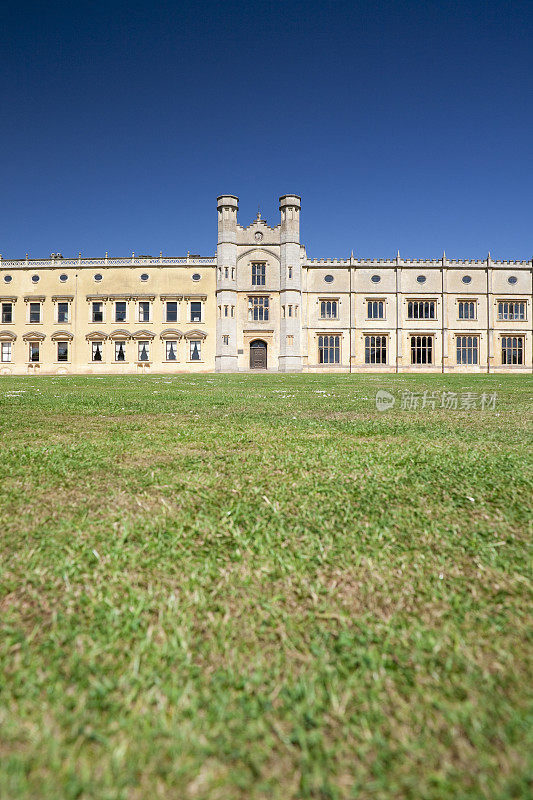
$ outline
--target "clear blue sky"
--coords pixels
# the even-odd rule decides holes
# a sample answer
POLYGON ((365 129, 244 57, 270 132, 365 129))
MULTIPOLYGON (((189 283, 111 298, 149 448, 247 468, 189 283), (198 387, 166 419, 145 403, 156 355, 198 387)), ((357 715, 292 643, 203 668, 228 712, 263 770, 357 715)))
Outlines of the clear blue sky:
POLYGON ((0 251, 4 258, 47 256, 51 251, 88 256, 135 253, 213 254, 216 246, 216 195, 229 192, 240 196, 240 223, 248 224, 259 206, 270 223, 278 223, 277 197, 287 192, 302 195, 302 239, 311 257, 375 256, 438 257, 444 248, 450 257, 485 257, 489 248, 497 259, 533 257, 533 2, 446 2, 343 2, 269 2, 157 2, 32 2, 4 0, 0 82, 2 110, 0 130, 1 164, 0 251))

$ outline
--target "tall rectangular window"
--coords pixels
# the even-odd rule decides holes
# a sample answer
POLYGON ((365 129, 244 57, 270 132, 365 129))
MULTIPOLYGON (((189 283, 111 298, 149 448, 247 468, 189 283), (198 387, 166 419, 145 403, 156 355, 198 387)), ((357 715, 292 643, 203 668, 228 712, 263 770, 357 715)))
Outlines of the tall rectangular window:
POLYGON ((1 353, 1 362, 11 362, 12 358, 12 342, 1 342, 0 355, 1 353))
POLYGON ((166 350, 166 361, 177 361, 177 348, 178 344, 177 340, 167 340, 165 344, 166 350))
POLYGON ((508 337, 502 337, 501 341, 502 347, 502 364, 507 365, 522 365, 524 362, 523 358, 524 350, 524 337, 510 336, 508 337))
POLYGON ((476 301, 459 301, 458 306, 458 317, 460 320, 467 319, 476 319, 476 301))
POLYGON ((436 302, 433 300, 426 300, 420 301, 417 300, 408 302, 408 319, 436 319, 436 302))
POLYGON ((11 324, 13 321, 13 304, 9 302, 2 302, 1 312, 2 322, 4 324, 11 324))
POLYGON ((340 335, 322 335, 318 337, 318 358, 319 364, 340 364, 340 335))
POLYGON ((126 354, 126 341, 122 340, 116 340, 114 344, 115 352, 115 362, 123 362, 127 359, 125 358, 126 354))
POLYGON ((320 319, 338 319, 338 300, 329 300, 325 299, 320 301, 320 319))
POLYGON ((249 321, 268 321, 269 317, 269 296, 257 296, 255 297, 249 297, 248 316, 249 321))
POLYGON ((150 301, 140 301, 138 305, 139 322, 150 322, 150 301))
POLYGON ((97 301, 92 303, 92 314, 91 316, 92 322, 100 323, 104 321, 103 302, 97 301))
POLYGON ((498 320, 526 320, 526 301, 499 301, 498 306, 498 320))
POLYGON ((166 301, 166 322, 174 322, 174 323, 178 321, 178 301, 166 301))
POLYGON ((223 335, 223 344, 225 345, 229 345, 229 335, 223 335))
POLYGON ((433 364, 433 337, 425 335, 420 336, 411 336, 411 364, 433 364))
POLYGON ((466 365, 478 365, 478 346, 479 336, 456 336, 456 346, 457 364, 466 365))
POLYGON ((140 340, 138 343, 138 360, 142 362, 146 362, 150 360, 150 352, 149 354, 150 346, 150 341, 140 340))
POLYGON ((385 302, 382 300, 368 300, 367 303, 367 315, 368 319, 385 319, 385 302))
POLYGON ((40 362, 40 342, 29 342, 29 362, 40 362))
POLYGON ((369 335, 365 337, 365 364, 387 364, 387 336, 383 335, 369 335))
POLYGON ((190 360, 192 361, 197 360, 201 360, 201 340, 190 340, 190 360))
POLYGON ((68 362, 68 341, 58 341, 57 344, 57 362, 68 362))
POLYGON ((57 308, 57 323, 69 323, 69 302, 59 302, 57 308))
POLYGON ((103 361, 103 341, 92 341, 92 362, 99 362, 103 361))
POLYGON ((262 263, 252 263, 252 285, 259 286, 264 286, 266 282, 266 264, 262 263))
POLYGON ((127 301, 115 301, 115 322, 119 323, 123 323, 127 321, 127 301))
POLYGON ((30 303, 29 316, 29 323, 41 323, 41 304, 37 302, 30 303))
POLYGON ((190 322, 202 323, 202 301, 190 301, 190 322))

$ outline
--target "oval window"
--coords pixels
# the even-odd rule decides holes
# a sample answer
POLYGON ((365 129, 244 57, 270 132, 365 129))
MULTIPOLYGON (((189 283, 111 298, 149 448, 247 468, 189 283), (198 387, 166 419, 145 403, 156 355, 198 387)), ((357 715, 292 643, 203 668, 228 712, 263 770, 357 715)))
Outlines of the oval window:
POLYGON ((40 279, 38 275, 32 275, 31 279, 33 283, 35 283, 39 282, 40 279))
POLYGON ((324 277, 324 281, 328 283, 332 283, 334 279, 333 275, 329 274, 324 277))
POLYGON ((66 282, 68 278, 69 277, 65 274, 61 274, 59 277, 59 280, 62 282, 66 282))
POLYGON ((194 273, 192 276, 192 280, 194 281, 198 281, 201 279, 201 275, 198 273, 194 273))
POLYGON ((467 275, 466 275, 462 277, 462 282, 465 284, 470 284, 472 279, 471 280, 471 276, 467 275))
POLYGON ((149 279, 149 275, 146 273, 144 273, 140 275, 140 280, 144 282, 148 280, 149 279))
POLYGON ((6 283, 10 283, 12 280, 12 276, 10 275, 6 275, 4 276, 4 280, 6 283))
POLYGON ((508 283, 513 285, 517 283, 517 277, 515 276, 510 276, 508 279, 508 283))
POLYGON ((102 279, 102 274, 98 273, 97 272, 94 276, 94 280, 97 282, 100 282, 102 279))
POLYGON ((418 275, 416 280, 417 280, 418 283, 422 284, 426 282, 426 276, 422 275, 418 275))
POLYGON ((374 283, 379 283, 381 279, 381 276, 377 275, 373 275, 372 277, 371 275, 371 281, 374 283))

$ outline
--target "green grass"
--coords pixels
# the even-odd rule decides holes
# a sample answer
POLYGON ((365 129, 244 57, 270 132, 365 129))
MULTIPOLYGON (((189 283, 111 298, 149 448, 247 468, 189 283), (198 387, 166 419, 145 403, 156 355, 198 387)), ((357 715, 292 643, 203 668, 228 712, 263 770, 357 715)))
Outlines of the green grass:
POLYGON ((0 525, 0 798, 117 800, 215 798, 220 800, 361 799, 519 798, 529 796, 528 736, 531 720, 531 608, 529 554, 532 496, 531 379, 526 376, 214 376, 0 379, 1 444, 0 525), (380 387, 399 395, 403 389, 498 392, 495 411, 401 410, 377 413, 373 398, 380 387))

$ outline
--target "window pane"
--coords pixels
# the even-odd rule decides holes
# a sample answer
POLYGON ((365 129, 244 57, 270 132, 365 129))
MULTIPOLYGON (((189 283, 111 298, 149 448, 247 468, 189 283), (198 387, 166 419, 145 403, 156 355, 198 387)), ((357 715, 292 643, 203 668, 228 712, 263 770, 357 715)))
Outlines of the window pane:
POLYGON ((177 301, 167 301, 166 306, 166 322, 178 322, 178 305, 177 301))
POLYGON ((92 361, 103 361, 103 342, 92 342, 92 361))
POLYGON ((115 322, 126 322, 127 316, 127 303, 124 301, 118 301, 115 305, 115 322))
POLYGON ((191 301, 190 306, 190 322, 202 322, 202 303, 198 301, 191 301))
POLYGON ((103 322, 103 302, 93 302, 92 307, 92 322, 103 322))
POLYGON ((57 361, 68 361, 68 342, 58 342, 57 347, 57 361))
POLYGON ((36 322, 36 323, 40 322, 41 315, 40 308, 41 308, 40 303, 30 303, 30 322, 36 322))
POLYGON ((69 316, 69 304, 66 302, 58 302, 58 312, 57 321, 60 323, 67 323, 69 316))
POLYGON ((149 361, 149 341, 138 341, 138 353, 139 361, 149 361))
POLYGON ((12 303, 2 303, 2 323, 8 323, 6 324, 12 323, 13 318, 12 307, 12 303))
POLYGON ((201 342, 196 340, 191 340, 190 345, 190 360, 200 360, 201 352, 201 342))
POLYGON ((166 343, 166 359, 170 361, 177 360, 177 340, 167 340, 166 343))
POLYGON ((12 342, 1 342, 1 362, 10 362, 11 360, 12 346, 12 342))
POLYGON ((125 341, 115 341, 115 361, 125 361, 125 341))
POLYGON ((150 322, 150 302, 146 301, 139 301, 139 322, 150 322))

